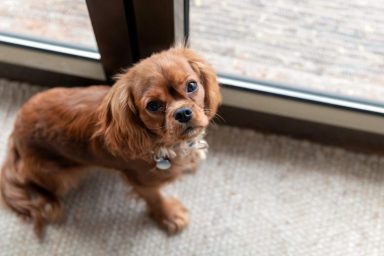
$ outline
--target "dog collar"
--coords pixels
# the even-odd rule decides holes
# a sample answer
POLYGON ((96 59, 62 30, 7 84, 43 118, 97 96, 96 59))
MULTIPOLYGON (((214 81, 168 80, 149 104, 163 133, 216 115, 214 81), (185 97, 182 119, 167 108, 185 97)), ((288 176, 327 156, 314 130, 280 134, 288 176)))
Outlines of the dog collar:
POLYGON ((156 155, 155 153, 153 158, 156 164, 156 168, 159 170, 166 170, 170 168, 172 166, 171 159, 176 157, 177 156, 184 156, 190 153, 191 151, 196 150, 201 150, 205 152, 205 154, 208 148, 208 144, 204 139, 205 132, 202 132, 197 138, 182 145, 177 145, 175 148, 171 149, 167 149, 161 148, 159 149, 157 154, 156 155))

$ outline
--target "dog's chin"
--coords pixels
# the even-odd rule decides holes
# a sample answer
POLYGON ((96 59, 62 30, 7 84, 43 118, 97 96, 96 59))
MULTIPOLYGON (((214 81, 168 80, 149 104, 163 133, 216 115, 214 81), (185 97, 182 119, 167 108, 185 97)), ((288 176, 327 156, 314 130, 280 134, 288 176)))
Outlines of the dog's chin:
POLYGON ((188 126, 184 127, 178 127, 178 129, 165 132, 166 133, 162 133, 158 132, 153 134, 156 134, 161 143, 164 143, 169 146, 169 145, 178 144, 178 143, 186 141, 187 142, 192 141, 192 140, 200 135, 206 127, 204 126, 188 126))
POLYGON ((200 135, 204 128, 205 127, 199 126, 187 126, 181 131, 180 136, 179 136, 181 140, 189 140, 193 139, 199 135, 200 135))

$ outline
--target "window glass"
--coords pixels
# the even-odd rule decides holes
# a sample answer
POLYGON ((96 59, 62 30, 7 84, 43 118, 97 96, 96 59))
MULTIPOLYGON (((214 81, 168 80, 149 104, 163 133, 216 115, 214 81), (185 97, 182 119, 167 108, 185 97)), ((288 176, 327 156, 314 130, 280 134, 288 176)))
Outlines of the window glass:
POLYGON ((67 44, 79 47, 84 47, 96 50, 97 48, 85 0, 1 0, 0 9, 0 32, 2 32, 35 38, 42 40, 48 40, 52 42, 58 42, 62 44, 67 44))
POLYGON ((334 94, 373 101, 384 101, 384 1, 370 0, 335 0, 331 1, 315 0, 246 0, 239 1, 225 0, 190 0, 190 37, 192 47, 202 52, 216 68, 218 71, 238 76, 270 81, 278 83, 287 84, 296 88, 334 94))

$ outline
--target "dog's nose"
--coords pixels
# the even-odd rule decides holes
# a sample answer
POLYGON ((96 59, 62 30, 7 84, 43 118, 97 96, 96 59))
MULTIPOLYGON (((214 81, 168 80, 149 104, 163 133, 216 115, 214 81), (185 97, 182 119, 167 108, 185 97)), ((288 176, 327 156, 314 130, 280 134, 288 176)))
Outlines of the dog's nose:
POLYGON ((175 119, 181 123, 186 123, 192 118, 193 114, 192 110, 190 108, 186 107, 181 107, 175 111, 173 115, 175 119))

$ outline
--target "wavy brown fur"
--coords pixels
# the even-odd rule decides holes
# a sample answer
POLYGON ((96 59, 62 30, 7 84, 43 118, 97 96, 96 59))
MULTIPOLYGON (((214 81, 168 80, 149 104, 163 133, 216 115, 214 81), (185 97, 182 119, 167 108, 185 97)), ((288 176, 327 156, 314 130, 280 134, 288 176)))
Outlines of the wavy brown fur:
POLYGON ((36 233, 41 235, 44 224, 58 221, 62 215, 62 198, 71 189, 77 185, 86 172, 84 167, 97 165, 119 170, 125 179, 146 202, 149 208, 151 215, 158 224, 170 233, 175 233, 183 229, 188 223, 188 217, 185 208, 178 200, 164 197, 160 192, 160 188, 166 183, 175 180, 185 169, 195 169, 198 163, 198 155, 195 151, 184 157, 171 158, 172 167, 165 171, 157 171, 152 153, 161 147, 172 147, 181 142, 193 139, 208 125, 210 119, 214 116, 221 99, 219 89, 213 69, 198 55, 189 49, 181 48, 173 48, 143 60, 120 76, 113 87, 103 86, 93 86, 85 88, 56 88, 35 95, 23 105, 18 114, 13 131, 9 140, 7 156, 1 170, 0 188, 3 201, 9 208, 22 217, 33 221, 36 233), (193 118, 186 124, 176 121, 172 114, 181 107, 189 107, 193 112, 193 118), (146 104, 153 100, 161 101, 164 105, 164 111, 150 112, 146 109, 146 104), (196 92, 187 93, 185 88, 188 81, 195 81, 198 85, 196 92), (186 132, 188 127, 193 127, 192 132, 186 132))

